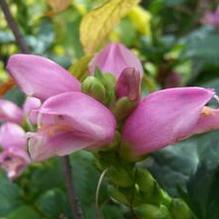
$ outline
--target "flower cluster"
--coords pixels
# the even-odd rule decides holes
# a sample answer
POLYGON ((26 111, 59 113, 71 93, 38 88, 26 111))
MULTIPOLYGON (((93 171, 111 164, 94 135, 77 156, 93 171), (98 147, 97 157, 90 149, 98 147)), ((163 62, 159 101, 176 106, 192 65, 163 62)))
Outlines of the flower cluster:
POLYGON ((41 161, 57 155, 62 156, 82 149, 97 150, 108 147, 112 144, 118 131, 121 139, 117 143, 119 153, 129 159, 133 159, 175 143, 196 134, 219 128, 219 110, 205 106, 215 95, 214 90, 198 87, 186 87, 166 89, 151 93, 145 97, 141 98, 141 83, 143 75, 143 68, 137 57, 122 44, 109 44, 89 62, 87 78, 81 83, 70 73, 54 62, 42 56, 18 54, 11 56, 7 65, 7 70, 28 98, 24 106, 24 113, 13 104, 1 99, 1 101, 9 106, 0 106, 1 112, 0 116, 9 122, 1 126, 0 141, 4 150, 1 156, 1 164, 6 170, 10 169, 9 174, 14 176, 11 171, 17 171, 15 175, 19 175, 20 171, 29 161, 27 154, 24 149, 28 143, 29 153, 33 161, 41 161), (37 126, 36 130, 26 133, 18 125, 11 122, 20 124, 23 113, 26 120, 37 126))

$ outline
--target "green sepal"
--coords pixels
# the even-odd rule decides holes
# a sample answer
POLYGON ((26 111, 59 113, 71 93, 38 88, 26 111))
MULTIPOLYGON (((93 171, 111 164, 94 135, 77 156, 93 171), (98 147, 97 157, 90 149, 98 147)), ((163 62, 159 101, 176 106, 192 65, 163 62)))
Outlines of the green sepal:
POLYGON ((147 204, 145 204, 135 208, 134 211, 135 213, 138 217, 138 219, 172 219, 172 218, 169 212, 167 207, 163 205, 162 205, 159 207, 153 205, 147 204))
POLYGON ((88 94, 98 100, 104 103, 105 101, 106 95, 106 91, 102 83, 97 78, 93 76, 89 76, 83 81, 82 86, 81 88, 84 93, 88 94))
POLYGON ((108 178, 111 183, 116 185, 116 186, 125 188, 128 187, 132 187, 133 185, 133 173, 132 169, 128 170, 118 166, 114 167, 111 167, 108 172, 108 178))
POLYGON ((191 210, 188 206, 183 200, 175 198, 176 199, 173 199, 171 203, 170 208, 169 208, 173 219, 197 219, 193 212, 191 210))
POLYGON ((120 121, 124 120, 131 113, 135 107, 136 107, 137 103, 136 101, 132 101, 127 97, 123 97, 121 98, 116 102, 114 107, 113 108, 113 112, 117 120, 120 121))
POLYGON ((128 198, 127 195, 123 192, 122 192, 118 189, 113 186, 109 185, 108 188, 108 192, 112 199, 127 206, 130 206, 129 196, 128 198))

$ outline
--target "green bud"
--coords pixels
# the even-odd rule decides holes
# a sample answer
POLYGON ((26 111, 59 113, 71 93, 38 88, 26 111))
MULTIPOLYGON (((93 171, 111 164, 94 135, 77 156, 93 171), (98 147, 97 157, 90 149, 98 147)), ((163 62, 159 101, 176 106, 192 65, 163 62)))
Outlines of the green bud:
POLYGON ((116 166, 118 167, 111 167, 108 172, 108 176, 110 181, 114 184, 120 187, 129 187, 133 186, 132 176, 132 172, 131 170, 129 171, 120 167, 116 166))
POLYGON ((153 176, 149 173, 150 172, 144 169, 137 169, 136 172, 136 182, 138 185, 140 190, 146 193, 151 194, 153 193, 155 181, 153 177, 153 176))
POLYGON ((93 76, 89 76, 83 81, 82 86, 82 92, 83 92, 90 95, 91 96, 100 101, 103 102, 105 101, 106 93, 105 89, 102 83, 98 79, 93 76))
POLYGON ((106 90, 106 92, 105 103, 110 106, 114 104, 116 98, 115 95, 115 89, 116 79, 114 75, 110 73, 100 72, 102 71, 98 68, 96 68, 94 76, 103 84, 106 90))
POLYGON ((104 73, 103 75, 102 73, 102 77, 101 81, 104 86, 106 90, 106 97, 107 101, 106 101, 109 106, 110 104, 110 106, 114 104, 116 98, 115 95, 115 88, 116 80, 114 76, 115 75, 113 75, 109 73, 104 73))
POLYGON ((113 112, 118 121, 121 121, 125 119, 133 110, 136 106, 137 103, 135 101, 131 101, 128 97, 123 97, 119 99, 116 103, 113 109, 113 112))
POLYGON ((128 206, 130 205, 129 199, 126 195, 126 194, 122 192, 118 189, 113 186, 108 186, 108 190, 109 194, 111 197, 113 199, 119 202, 120 203, 121 203, 128 206))
POLYGON ((170 207, 170 211, 173 218, 174 219, 196 219, 195 215, 193 213, 186 203, 183 200, 179 199, 175 198, 177 199, 173 199, 171 204, 170 207))
POLYGON ((140 191, 142 191, 142 197, 144 200, 145 201, 152 204, 156 204, 158 205, 162 203, 163 204, 167 206, 169 206, 171 202, 172 199, 170 197, 164 190, 162 190, 158 184, 150 173, 150 172, 144 169, 138 169, 136 173, 136 182, 139 186, 140 191))
POLYGON ((134 210, 136 214, 139 218, 140 219, 172 219, 169 212, 167 207, 163 205, 162 205, 159 207, 152 205, 148 204, 144 204, 134 209, 134 210))

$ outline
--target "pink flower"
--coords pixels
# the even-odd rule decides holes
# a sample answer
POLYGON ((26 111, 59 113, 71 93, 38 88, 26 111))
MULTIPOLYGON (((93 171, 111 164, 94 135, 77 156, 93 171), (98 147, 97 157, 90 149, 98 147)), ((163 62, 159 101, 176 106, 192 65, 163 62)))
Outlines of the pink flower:
POLYGON ((125 68, 135 68, 135 70, 139 72, 142 77, 143 73, 143 68, 140 62, 136 56, 127 48, 122 44, 118 43, 111 43, 104 48, 98 53, 96 55, 92 60, 90 63, 89 68, 90 73, 94 73, 96 68, 98 67, 101 71, 107 73, 111 73, 115 75, 118 78, 122 72, 125 68))
POLYGON ((50 98, 45 101, 39 111, 38 121, 39 129, 37 133, 29 133, 29 149, 32 159, 37 161, 44 160, 56 155, 62 156, 84 148, 95 148, 100 147, 111 142, 114 136, 116 123, 113 115, 104 105, 92 98, 80 92, 71 92, 67 93, 64 93, 50 98))
POLYGON ((219 7, 213 12, 209 11, 208 10, 205 14, 202 20, 202 23, 210 25, 216 28, 219 28, 219 7))
POLYGON ((19 123, 22 121, 23 112, 22 111, 17 105, 10 101, 4 99, 0 99, 0 121, 8 121, 12 122, 19 123))
POLYGON ((3 124, 0 129, 0 144, 3 150, 0 154, 0 166, 6 171, 9 178, 13 180, 21 174, 30 162, 29 156, 28 156, 26 148, 26 138, 24 130, 18 125, 14 123, 6 122, 8 123, 3 124))
POLYGON ((202 133, 210 130, 219 128, 219 110, 217 109, 206 108, 205 106, 214 95, 214 91, 207 89, 196 87, 187 87, 183 88, 178 88, 166 89, 155 92, 145 97, 135 110, 128 118, 124 126, 122 134, 123 144, 131 150, 135 155, 141 155, 158 150, 168 145, 176 143, 195 134, 202 133))
POLYGON ((80 91, 80 82, 75 78, 67 71, 59 65, 52 61, 46 58, 40 56, 32 55, 16 54, 18 55, 12 55, 9 60, 7 65, 7 69, 10 74, 15 80, 16 82, 27 95, 36 97, 42 100, 44 100, 50 97, 61 93, 73 91, 80 91))

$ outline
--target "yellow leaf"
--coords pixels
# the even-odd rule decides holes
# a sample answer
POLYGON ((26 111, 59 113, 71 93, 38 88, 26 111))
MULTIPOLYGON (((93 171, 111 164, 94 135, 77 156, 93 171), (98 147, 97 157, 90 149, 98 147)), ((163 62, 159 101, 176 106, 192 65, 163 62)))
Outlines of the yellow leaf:
POLYGON ((103 5, 93 10, 86 15, 83 19, 80 28, 80 39, 84 49, 87 54, 89 54, 95 52, 98 47, 100 47, 108 35, 112 30, 119 22, 121 18, 125 16, 132 8, 134 6, 140 1, 138 0, 109 0, 108 2, 103 5))
POLYGON ((53 12, 57 12, 55 13, 63 11, 66 9, 67 9, 71 2, 70 0, 47 0, 48 3, 51 8, 52 8, 53 12))
POLYGON ((148 11, 143 8, 139 6, 137 6, 133 8, 129 14, 129 16, 137 30, 144 35, 150 36, 151 32, 151 27, 150 23, 151 19, 151 15, 148 11))

